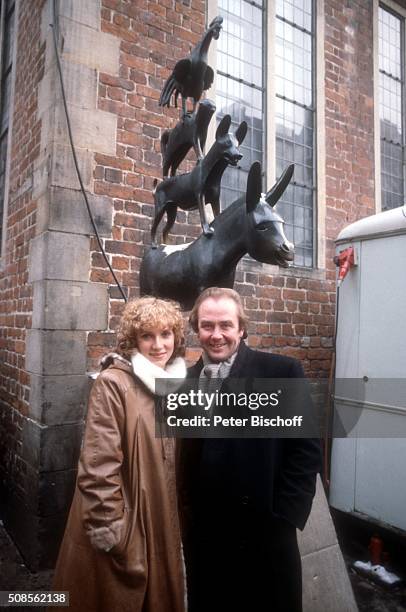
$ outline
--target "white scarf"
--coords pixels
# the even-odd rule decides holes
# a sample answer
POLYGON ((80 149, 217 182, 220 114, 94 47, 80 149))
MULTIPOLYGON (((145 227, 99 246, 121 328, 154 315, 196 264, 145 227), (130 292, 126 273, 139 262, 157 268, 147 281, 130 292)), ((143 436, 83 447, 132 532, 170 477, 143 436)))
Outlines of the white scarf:
POLYGON ((140 353, 134 350, 131 360, 133 372, 154 395, 158 395, 162 397, 177 391, 181 386, 186 376, 186 368, 185 361, 180 357, 176 358, 164 369, 150 361, 140 353))

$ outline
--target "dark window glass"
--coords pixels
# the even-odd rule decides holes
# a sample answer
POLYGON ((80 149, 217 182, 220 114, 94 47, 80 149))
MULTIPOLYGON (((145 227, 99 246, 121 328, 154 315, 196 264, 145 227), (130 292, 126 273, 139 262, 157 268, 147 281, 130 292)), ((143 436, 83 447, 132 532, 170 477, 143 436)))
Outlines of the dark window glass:
POLYGON ((11 87, 12 59, 13 58, 15 2, 13 1, 0 0, 0 16, 1 38, 2 42, 0 52, 0 253, 1 251, 2 233, 4 218, 5 173, 6 171, 7 147, 10 105, 11 87))
POLYGON ((313 266, 314 238, 315 174, 315 88, 314 59, 315 45, 314 22, 314 9, 313 0, 276 0, 276 41, 275 64, 276 88, 276 174, 278 178, 286 166, 292 162, 296 165, 293 180, 295 184, 288 188, 278 205, 278 210, 285 220, 287 237, 295 244, 295 265, 309 267, 313 266))
POLYGON ((404 205, 405 150, 404 119, 403 107, 404 101, 404 28, 405 22, 404 18, 380 5, 378 23, 379 39, 380 101, 379 99, 380 119, 381 154, 381 189, 382 211, 404 205))
POLYGON ((248 133, 240 149, 243 157, 237 168, 229 167, 223 176, 221 194, 222 208, 226 207, 246 191, 247 173, 253 161, 258 160, 263 164, 264 146, 264 107, 263 103, 264 61, 263 29, 264 11, 262 2, 248 2, 244 0, 218 0, 219 12, 224 17, 223 28, 217 46, 217 70, 216 93, 217 119, 220 120, 226 113, 232 116, 232 129, 236 129, 241 121, 245 120, 248 125, 248 133))

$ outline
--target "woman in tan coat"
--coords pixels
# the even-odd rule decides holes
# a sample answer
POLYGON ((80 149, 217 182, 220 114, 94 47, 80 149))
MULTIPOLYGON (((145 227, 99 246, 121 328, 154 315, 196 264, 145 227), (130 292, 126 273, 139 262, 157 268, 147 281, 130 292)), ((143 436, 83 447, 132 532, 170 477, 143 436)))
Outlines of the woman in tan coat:
POLYGON ((186 374, 184 361, 180 356, 183 346, 183 323, 180 309, 175 303, 153 298, 142 298, 126 304, 119 330, 116 353, 107 355, 102 362, 103 370, 95 382, 90 395, 83 449, 80 457, 76 489, 56 568, 53 589, 70 591, 70 610, 91 612, 184 612, 184 581, 176 497, 173 438, 155 438, 155 412, 162 406, 155 383, 156 379, 182 380, 186 374))

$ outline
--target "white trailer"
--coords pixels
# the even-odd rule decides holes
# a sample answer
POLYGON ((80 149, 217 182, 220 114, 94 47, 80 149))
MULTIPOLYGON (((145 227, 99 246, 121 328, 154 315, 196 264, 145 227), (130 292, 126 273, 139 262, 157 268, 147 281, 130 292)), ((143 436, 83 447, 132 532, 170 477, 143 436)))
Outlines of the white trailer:
POLYGON ((336 242, 336 254, 350 246, 354 247, 356 265, 350 269, 341 286, 338 296, 338 306, 335 405, 334 417, 337 425, 339 416, 349 433, 348 438, 334 438, 332 446, 330 485, 330 506, 346 512, 361 514, 370 520, 381 522, 406 531, 406 206, 364 218, 346 227, 339 235, 336 242))

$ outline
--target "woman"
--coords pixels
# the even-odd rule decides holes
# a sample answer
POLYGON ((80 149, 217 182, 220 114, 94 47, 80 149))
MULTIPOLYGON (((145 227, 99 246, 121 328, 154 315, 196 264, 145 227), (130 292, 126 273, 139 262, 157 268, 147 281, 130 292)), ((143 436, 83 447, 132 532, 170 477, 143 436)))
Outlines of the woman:
POLYGON ((83 449, 80 457, 76 489, 56 568, 53 589, 70 591, 70 610, 118 612, 184 612, 183 576, 174 469, 174 439, 155 438, 155 411, 162 403, 157 395, 161 391, 154 386, 157 379, 171 378, 172 392, 175 378, 180 382, 186 375, 185 365, 181 355, 183 348, 183 321, 179 306, 173 302, 146 297, 127 303, 120 323, 116 353, 107 355, 102 361, 103 370, 94 384, 90 395, 83 449))

